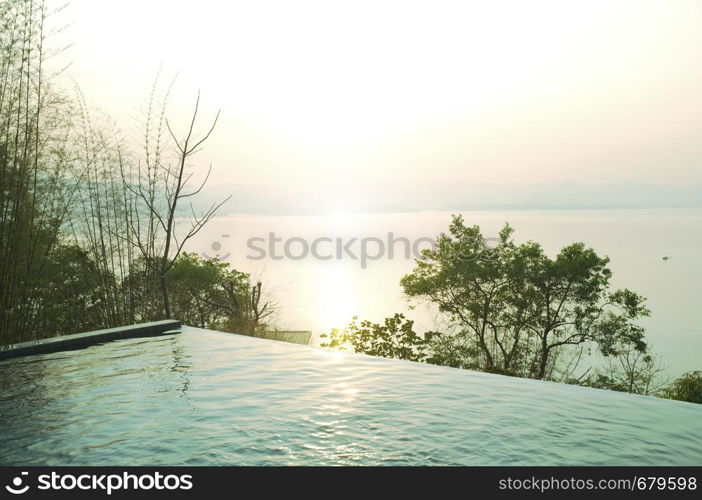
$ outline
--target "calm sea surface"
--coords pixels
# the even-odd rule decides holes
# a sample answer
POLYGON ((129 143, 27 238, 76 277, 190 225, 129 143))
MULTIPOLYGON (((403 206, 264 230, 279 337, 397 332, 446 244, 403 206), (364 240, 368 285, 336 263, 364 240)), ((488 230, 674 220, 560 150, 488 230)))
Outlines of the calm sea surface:
MULTIPOLYGON (((403 312, 416 321, 419 330, 433 328, 442 321, 427 307, 417 303, 411 311, 399 285, 400 278, 413 269, 413 249, 427 248, 429 239, 448 229, 451 214, 446 212, 422 212, 417 213, 309 216, 264 216, 242 215, 216 218, 192 242, 190 249, 206 256, 218 255, 238 268, 260 277, 279 304, 278 323, 282 328, 312 330, 316 336, 330 328, 344 326, 353 315, 377 321, 396 312, 403 312), (362 238, 366 238, 366 261, 361 258, 362 238), (404 237, 409 241, 410 257, 406 257, 404 237), (392 259, 389 254, 389 246, 395 247, 392 259), (319 239, 314 257, 312 246, 319 239), (389 245, 390 232, 395 243, 389 245), (382 254, 378 240, 384 242, 382 254)), ((552 255, 571 242, 582 241, 611 258, 614 286, 631 288, 647 297, 654 315, 644 321, 650 339, 673 377, 686 370, 701 369, 702 349, 702 209, 657 209, 653 210, 486 211, 462 212, 467 223, 480 225, 486 237, 495 236, 506 221, 515 228, 517 241, 536 240, 552 255)))

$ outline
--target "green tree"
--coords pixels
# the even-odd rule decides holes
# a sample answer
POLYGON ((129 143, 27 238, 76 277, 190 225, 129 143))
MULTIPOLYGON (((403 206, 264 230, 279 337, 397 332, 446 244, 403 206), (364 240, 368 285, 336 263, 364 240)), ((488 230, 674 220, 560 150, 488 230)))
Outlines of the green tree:
POLYGON ((666 398, 695 403, 702 404, 702 371, 693 371, 685 374, 676 380, 667 388, 663 391, 661 395, 666 398))
POLYGON ((414 361, 426 361, 429 341, 438 334, 431 332, 420 337, 413 329, 413 321, 405 318, 404 314, 396 314, 386 319, 380 324, 365 320, 359 323, 357 317, 353 318, 349 325, 342 330, 334 329, 328 334, 322 334, 321 338, 330 340, 321 343, 321 347, 328 347, 376 356, 414 361))
MULTIPOLYGON (((403 277, 401 283, 406 295, 411 298, 425 298, 437 306, 440 312, 448 314, 449 318, 458 326, 458 336, 467 338, 476 348, 474 352, 478 355, 477 364, 483 369, 493 372, 500 363, 495 349, 496 339, 505 334, 513 334, 519 344, 518 334, 502 328, 511 284, 505 266, 516 247, 511 240, 512 229, 506 225, 501 233, 497 246, 490 248, 485 245, 485 240, 478 226, 467 227, 461 216, 454 216, 449 228, 449 234, 443 233, 436 240, 435 248, 423 251, 413 272, 403 277)), ((505 351, 511 351, 503 357, 506 364, 514 349, 504 337, 500 341, 505 351)))
POLYGON ((612 355, 629 346, 641 353, 647 350, 643 328, 634 321, 650 314, 643 297, 627 289, 610 291, 609 287, 611 276, 608 257, 599 257, 593 249, 585 247, 584 243, 574 243, 562 249, 554 260, 541 253, 536 258, 536 263, 528 277, 529 285, 524 293, 534 312, 529 323, 529 329, 537 336, 538 354, 532 375, 538 378, 545 378, 552 353, 559 347, 593 343, 604 357, 612 355))
MULTIPOLYGON (((216 259, 205 259, 193 253, 182 252, 169 272, 169 295, 173 316, 188 324, 249 335, 254 335, 265 329, 268 321, 275 312, 276 306, 271 297, 264 297, 262 282, 253 282, 250 275, 232 268, 225 262, 221 262, 216 259)), ((144 266, 143 271, 148 272, 154 268, 151 266, 144 266)), ((152 280, 152 289, 158 288, 157 281, 152 280)), ((160 310, 160 303, 156 308, 160 310)))
POLYGON ((42 314, 37 319, 37 326, 47 335, 58 335, 98 329, 104 325, 106 310, 102 291, 105 282, 114 280, 112 275, 102 276, 99 268, 86 251, 75 245, 57 245, 50 253, 42 274, 41 283, 36 284, 42 291, 37 297, 42 314))
POLYGON ((517 245, 513 239, 513 229, 505 224, 493 246, 489 245, 478 226, 466 226, 461 216, 453 216, 448 233, 442 233, 437 239, 434 248, 423 252, 412 273, 402 277, 401 284, 408 297, 427 300, 448 316, 455 333, 437 343, 436 362, 446 356, 447 364, 544 379, 552 372, 558 352, 571 346, 585 345, 596 347, 603 356, 610 356, 628 347, 645 353, 644 330, 634 321, 649 314, 642 297, 627 289, 611 291, 609 285, 611 274, 606 257, 601 257, 580 242, 564 247, 554 259, 547 256, 539 244, 532 242, 517 245), (458 352, 470 358, 462 361, 455 359, 458 352))
POLYGON ((434 362, 447 365, 517 375, 522 375, 529 360, 533 333, 529 327, 536 313, 527 291, 529 284, 528 279, 543 252, 535 242, 517 246, 513 239, 514 230, 506 223, 491 246, 478 225, 466 226, 461 215, 452 218, 448 233, 443 233, 437 238, 434 249, 425 250, 417 261, 414 271, 402 278, 401 283, 408 298, 425 299, 437 306, 439 311, 448 315, 454 333, 442 337, 435 342, 434 362))
POLYGON ((247 295, 250 285, 250 276, 246 273, 231 269, 228 263, 219 261, 215 259, 205 259, 194 253, 183 252, 175 262, 169 274, 170 285, 169 290, 173 315, 188 324, 205 328, 224 329, 231 320, 232 311, 226 306, 227 294, 226 290, 231 286, 238 296, 247 295))

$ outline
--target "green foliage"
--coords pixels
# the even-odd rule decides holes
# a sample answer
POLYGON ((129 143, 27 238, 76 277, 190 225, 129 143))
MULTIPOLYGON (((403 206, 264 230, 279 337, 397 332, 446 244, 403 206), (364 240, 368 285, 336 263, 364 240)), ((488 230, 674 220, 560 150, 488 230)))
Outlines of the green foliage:
POLYGON ((163 310, 162 298, 155 266, 142 257, 139 257, 132 262, 118 292, 123 294, 128 298, 131 320, 135 323, 152 321, 164 319, 163 310))
POLYGON ((628 290, 609 291, 611 272, 608 267, 609 259, 598 256, 593 249, 588 248, 582 243, 574 243, 561 250, 555 259, 551 259, 543 254, 539 256, 534 273, 529 277, 526 292, 534 314, 529 326, 536 336, 540 345, 540 359, 535 377, 545 378, 549 359, 553 350, 559 347, 586 343, 594 346, 605 356, 610 356, 630 346, 640 352, 645 352, 647 348, 643 329, 633 321, 650 314, 644 303, 644 298, 628 290))
MULTIPOLYGON (((501 326, 513 311, 509 309, 510 288, 519 288, 518 282, 509 282, 507 266, 512 263, 511 258, 517 249, 511 239, 513 231, 507 224, 501 232, 497 246, 490 248, 485 245, 485 240, 478 226, 466 227, 461 216, 454 216, 447 234, 443 233, 437 238, 434 250, 425 250, 417 261, 414 271, 402 278, 401 283, 407 296, 427 299, 433 303, 455 323, 463 336, 471 339, 478 354, 478 363, 489 371, 494 370, 498 362, 495 358, 493 345, 505 331, 501 326)), ((513 350, 507 342, 500 342, 504 349, 504 362, 507 366, 511 363, 513 350)), ((514 323, 520 319, 515 317, 514 323)))
MULTIPOLYGON (((644 298, 629 290, 610 290, 609 260, 579 242, 565 247, 553 258, 547 256, 540 245, 534 242, 518 244, 513 239, 514 230, 506 224, 490 246, 478 226, 466 226, 461 216, 453 216, 448 233, 439 234, 433 249, 424 250, 413 271, 402 278, 401 284, 408 297, 427 300, 449 319, 446 333, 427 332, 423 337, 414 332, 412 322, 397 314, 380 324, 354 319, 347 327, 322 336, 326 341, 323 346, 376 355, 534 378, 554 378, 558 361, 571 347, 581 346, 574 367, 581 359, 583 350, 597 350, 603 357, 615 359, 623 366, 608 373, 593 374, 583 383, 632 392, 648 393, 653 390, 653 377, 657 372, 648 351, 643 328, 635 321, 649 314, 644 298)), ((573 366, 561 375, 572 381, 573 366)))
POLYGON ((173 314, 186 324, 207 328, 221 329, 226 326, 228 318, 226 309, 215 304, 226 302, 226 293, 222 286, 231 282, 240 296, 247 296, 250 285, 250 275, 230 268, 229 264, 221 262, 215 259, 205 259, 193 253, 185 253, 180 255, 169 273, 169 290, 173 314))
MULTIPOLYGON (((464 369, 479 370, 483 369, 478 362, 481 356, 480 350, 472 340, 470 335, 464 331, 449 335, 436 333, 430 338, 428 347, 429 355, 426 360, 427 363, 464 369)), ((493 371, 498 372, 495 368, 493 371)))
POLYGON ((104 306, 102 293, 103 279, 111 280, 112 276, 102 277, 95 263, 84 250, 74 245, 59 245, 51 251, 42 275, 41 283, 36 283, 42 292, 35 297, 42 312, 36 321, 38 327, 50 335, 54 335, 99 329, 103 323, 104 306))
POLYGON ((583 344, 597 349, 603 356, 611 356, 630 346, 641 353, 647 350, 643 329, 634 321, 649 314, 644 298, 629 290, 609 291, 610 274, 608 258, 600 256, 582 243, 574 243, 562 249, 555 258, 548 257, 538 243, 530 242, 518 245, 513 240, 513 229, 507 224, 501 231, 494 246, 488 246, 479 226, 466 226, 461 216, 454 216, 447 233, 439 235, 434 250, 425 250, 411 273, 402 278, 401 284, 408 297, 427 300, 447 315, 455 330, 453 342, 443 339, 437 346, 442 354, 434 359, 451 364, 528 377, 547 378, 554 370, 557 353, 569 347, 583 344), (456 359, 460 352, 466 359, 456 359))
POLYGON ((702 404, 702 371, 693 371, 685 374, 676 380, 662 392, 662 396, 667 398, 694 403, 702 404))
POLYGON ((330 339, 321 344, 321 346, 343 350, 351 349, 355 352, 376 356, 414 361, 424 361, 427 357, 427 349, 429 342, 436 334, 430 332, 423 337, 413 331, 413 321, 406 319, 403 314, 397 314, 385 319, 383 323, 379 324, 364 320, 359 323, 356 316, 344 330, 334 329, 328 334, 320 335, 324 339, 330 339))
MULTIPOLYGON (((273 313, 273 304, 269 302, 259 303, 260 284, 252 282, 250 275, 231 268, 229 264, 215 259, 205 259, 195 253, 183 252, 175 261, 168 273, 170 306, 174 317, 189 325, 251 335, 266 327, 265 319, 273 313)), ((125 281, 124 287, 131 286, 138 305, 137 321, 146 321, 161 318, 163 313, 162 295, 156 266, 146 264, 142 258, 137 260, 134 270, 125 281)))

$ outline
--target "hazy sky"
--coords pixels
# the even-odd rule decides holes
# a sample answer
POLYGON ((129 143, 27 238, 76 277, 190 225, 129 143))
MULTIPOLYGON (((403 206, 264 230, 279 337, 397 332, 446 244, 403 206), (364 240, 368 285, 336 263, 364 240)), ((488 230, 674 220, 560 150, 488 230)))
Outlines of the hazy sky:
POLYGON ((193 101, 197 88, 202 89, 205 118, 221 107, 222 119, 200 162, 214 162, 213 183, 290 187, 320 182, 319 195, 333 200, 364 195, 356 180, 392 187, 394 182, 446 184, 481 182, 527 183, 572 181, 581 183, 630 182, 698 185, 702 180, 702 1, 528 2, 286 1, 118 1, 74 0, 55 22, 71 23, 60 39, 74 44, 62 57, 73 64, 67 73, 78 81, 89 100, 112 115, 130 135, 138 129, 135 119, 160 64, 166 76, 178 73, 172 120, 193 101))

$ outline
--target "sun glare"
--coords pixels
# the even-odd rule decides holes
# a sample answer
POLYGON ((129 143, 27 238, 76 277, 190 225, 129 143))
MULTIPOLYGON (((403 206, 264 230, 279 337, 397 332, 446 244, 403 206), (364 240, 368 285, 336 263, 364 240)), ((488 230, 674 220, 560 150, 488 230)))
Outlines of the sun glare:
POLYGON ((322 331, 327 331, 333 328, 342 328, 350 321, 354 314, 357 314, 356 293, 351 287, 353 282, 351 273, 346 270, 344 264, 340 262, 335 262, 328 267, 322 270, 323 281, 322 284, 324 292, 323 301, 320 305, 320 323, 325 327, 322 331))
MULTIPOLYGON (((653 2, 636 9, 638 2, 499 1, 495 2, 321 2, 215 2, 206 0, 195 10, 189 2, 92 2, 77 0, 65 15, 72 21, 71 39, 92 41, 75 45, 70 53, 71 73, 88 97, 126 123, 139 102, 125 102, 125 95, 149 88, 160 62, 166 75, 179 72, 177 87, 184 93, 171 101, 184 104, 183 115, 191 110, 191 96, 201 87, 206 103, 223 109, 215 144, 214 165, 237 165, 229 173, 217 168, 214 175, 238 183, 301 180, 305 182, 331 178, 393 182, 403 178, 468 179, 475 182, 609 179, 633 173, 645 180, 638 162, 631 160, 634 138, 671 138, 700 112, 689 108, 689 97, 698 95, 698 26, 684 3, 653 2), (563 157, 581 157, 586 168, 563 168, 563 157), (640 119, 641 110, 660 108, 669 114, 640 119), (169 23, 155 22, 163 10, 169 13, 169 23), (123 26, 130 26, 130 37, 123 37, 123 26), (185 25, 190 36, 181 36, 185 25)), ((664 176, 657 168, 645 173, 652 180, 664 176)), ((642 162, 652 157, 641 150, 642 162)))

